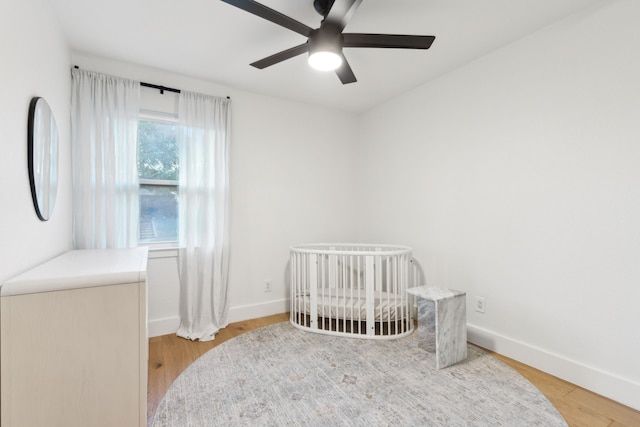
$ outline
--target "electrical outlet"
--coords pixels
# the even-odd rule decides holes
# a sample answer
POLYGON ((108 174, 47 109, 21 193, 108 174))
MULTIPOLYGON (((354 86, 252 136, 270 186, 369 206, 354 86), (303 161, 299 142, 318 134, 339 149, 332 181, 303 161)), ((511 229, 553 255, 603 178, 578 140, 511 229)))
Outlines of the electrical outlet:
POLYGON ((485 309, 486 303, 485 297, 476 296, 476 304, 475 309, 476 311, 481 313, 485 313, 485 309))
POLYGON ((271 279, 266 279, 264 285, 264 292, 271 292, 272 290, 272 286, 271 279))

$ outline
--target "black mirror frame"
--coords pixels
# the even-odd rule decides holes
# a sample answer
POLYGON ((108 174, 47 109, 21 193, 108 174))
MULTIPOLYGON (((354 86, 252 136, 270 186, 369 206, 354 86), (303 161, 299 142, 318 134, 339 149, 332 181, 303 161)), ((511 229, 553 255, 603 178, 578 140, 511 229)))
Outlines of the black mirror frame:
MULTIPOLYGON (((51 110, 43 97, 33 97, 30 102, 28 117, 28 130, 27 134, 28 144, 28 169, 31 193, 32 199, 36 213, 39 219, 43 221, 48 221, 52 213, 55 202, 55 192, 53 196, 53 205, 49 208, 49 212, 43 212, 40 205, 43 202, 38 200, 36 182, 34 162, 35 132, 35 121, 38 104, 40 100, 46 104, 49 111, 51 110)), ((55 124, 55 119, 51 111, 51 117, 54 124, 55 124)), ((56 127, 56 144, 58 144, 57 137, 57 124, 56 127)), ((57 164, 57 147, 56 150, 56 157, 55 161, 57 164)), ((55 163, 56 175, 58 166, 55 163)), ((50 197, 49 193, 44 197, 50 197)), ((47 141, 49 145, 52 141, 47 141)), ((57 182, 55 184, 57 187, 57 182)))

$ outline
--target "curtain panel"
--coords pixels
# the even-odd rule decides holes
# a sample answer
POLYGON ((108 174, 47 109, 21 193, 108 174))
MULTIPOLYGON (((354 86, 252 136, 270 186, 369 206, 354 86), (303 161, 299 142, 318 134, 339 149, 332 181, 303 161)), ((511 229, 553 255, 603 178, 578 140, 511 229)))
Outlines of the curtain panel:
POLYGON ((73 68, 72 73, 71 125, 73 201, 73 240, 75 249, 93 249, 135 247, 137 243, 139 212, 137 158, 137 137, 140 91, 140 82, 73 68))
POLYGON ((180 164, 179 183, 179 265, 181 283, 180 300, 180 325, 177 335, 192 340, 208 341, 213 340, 217 331, 228 324, 229 217, 229 159, 230 99, 215 97, 182 91, 179 98, 179 122, 178 139, 180 164))

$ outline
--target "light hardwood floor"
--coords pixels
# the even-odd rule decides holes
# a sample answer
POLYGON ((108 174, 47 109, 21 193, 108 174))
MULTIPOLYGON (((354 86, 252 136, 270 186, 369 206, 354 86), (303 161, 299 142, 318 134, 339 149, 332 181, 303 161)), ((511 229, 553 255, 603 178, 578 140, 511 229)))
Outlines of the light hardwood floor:
MULTIPOLYGON (((571 427, 580 426, 597 427, 601 426, 622 427, 640 426, 640 412, 620 404, 526 365, 498 354, 489 352, 509 365, 536 386, 555 406, 571 427)), ((234 323, 219 332, 213 342, 193 342, 170 335, 151 338, 149 344, 148 408, 147 423, 151 424, 157 407, 166 391, 177 376, 196 359, 212 348, 236 336, 253 329, 288 320, 287 313, 234 323)))

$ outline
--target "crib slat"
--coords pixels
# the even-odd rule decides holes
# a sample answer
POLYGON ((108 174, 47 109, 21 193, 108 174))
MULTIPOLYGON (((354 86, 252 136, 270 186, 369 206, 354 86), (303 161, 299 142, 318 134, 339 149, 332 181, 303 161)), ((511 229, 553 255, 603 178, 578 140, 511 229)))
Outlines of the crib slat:
MULTIPOLYGON (((340 287, 340 293, 336 296, 341 295, 342 297, 342 316, 339 316, 339 312, 337 314, 336 325, 342 319, 342 331, 346 333, 347 329, 346 328, 347 317, 346 310, 346 273, 347 275, 346 256, 341 254, 341 275, 342 281, 340 287)), ((339 329, 337 325, 337 329, 339 329)))
POLYGON ((367 335, 375 335, 375 284, 376 284, 374 272, 374 256, 367 256, 365 259, 365 278, 366 308, 366 314, 367 312, 366 321, 367 335))
POLYGON ((355 334, 354 321, 354 314, 355 308, 354 304, 353 291, 354 285, 353 281, 355 272, 353 266, 353 255, 349 255, 349 272, 350 270, 349 279, 349 288, 350 310, 349 318, 350 320, 350 330, 352 334, 355 334))
MULTIPOLYGON (((357 283, 358 295, 357 300, 358 322, 358 334, 363 334, 361 329, 362 325, 362 318, 361 307, 360 309, 362 303, 361 299, 362 281, 362 276, 360 273, 358 276, 357 283)), ((357 264, 358 272, 362 272, 362 256, 358 255, 357 258, 357 264)))
POLYGON ((317 262, 318 258, 316 254, 310 254, 308 257, 309 279, 309 288, 310 296, 309 294, 310 304, 310 320, 312 329, 318 329, 318 322, 317 297, 318 291, 317 287, 318 281, 318 269, 317 262))

